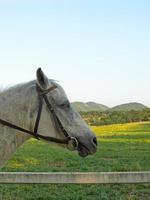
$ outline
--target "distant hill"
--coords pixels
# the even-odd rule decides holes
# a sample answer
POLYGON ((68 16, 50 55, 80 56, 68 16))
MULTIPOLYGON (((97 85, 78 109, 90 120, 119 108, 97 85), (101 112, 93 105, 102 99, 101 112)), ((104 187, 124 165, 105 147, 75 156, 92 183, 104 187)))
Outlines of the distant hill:
POLYGON ((80 112, 86 112, 97 111, 101 112, 108 111, 112 112, 115 111, 132 111, 130 110, 140 111, 144 109, 148 108, 148 107, 140 103, 134 102, 123 104, 110 108, 102 104, 97 103, 93 102, 86 102, 88 103, 80 102, 73 102, 72 105, 80 112))
POLYGON ((130 110, 140 111, 144 109, 149 108, 144 105, 140 103, 132 102, 133 103, 128 103, 119 105, 109 109, 108 111, 132 111, 130 110))
POLYGON ((81 102, 73 102, 72 105, 80 112, 86 112, 97 111, 102 112, 107 110, 108 109, 110 108, 104 105, 93 102, 89 102, 85 103, 81 102))

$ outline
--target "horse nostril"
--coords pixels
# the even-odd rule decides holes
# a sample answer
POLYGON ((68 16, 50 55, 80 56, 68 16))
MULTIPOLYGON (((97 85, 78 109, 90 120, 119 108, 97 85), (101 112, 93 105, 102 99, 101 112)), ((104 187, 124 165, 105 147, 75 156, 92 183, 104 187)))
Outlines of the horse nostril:
POLYGON ((93 139, 94 144, 97 146, 97 138, 95 136, 93 139))

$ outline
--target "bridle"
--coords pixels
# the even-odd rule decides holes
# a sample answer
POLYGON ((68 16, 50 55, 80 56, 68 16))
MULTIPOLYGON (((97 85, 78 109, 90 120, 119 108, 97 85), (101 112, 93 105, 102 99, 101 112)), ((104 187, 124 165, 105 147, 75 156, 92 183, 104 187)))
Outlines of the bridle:
POLYGON ((68 132, 66 131, 56 113, 55 112, 55 111, 47 96, 47 94, 57 88, 55 85, 50 88, 46 90, 42 90, 36 83, 36 88, 38 95, 39 101, 39 105, 38 112, 34 128, 34 131, 32 131, 28 130, 16 125, 2 119, 0 119, 0 124, 4 125, 11 128, 15 129, 28 134, 34 137, 39 140, 42 139, 46 141, 53 142, 61 144, 67 144, 69 150, 74 150, 78 148, 78 140, 74 137, 69 136, 68 132), (43 105, 43 100, 46 104, 48 109, 52 115, 55 123, 56 123, 56 127, 58 127, 64 135, 65 137, 65 139, 60 139, 48 136, 45 136, 38 133, 38 129, 40 121, 43 105))

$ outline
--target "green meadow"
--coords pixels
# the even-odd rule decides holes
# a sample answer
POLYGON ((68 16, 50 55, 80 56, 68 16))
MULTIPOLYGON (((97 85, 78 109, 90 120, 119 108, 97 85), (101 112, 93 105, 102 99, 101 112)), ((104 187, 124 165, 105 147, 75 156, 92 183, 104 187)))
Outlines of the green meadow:
MULTIPOLYGON (((98 138, 99 144, 97 153, 86 158, 80 158, 76 152, 70 152, 60 147, 32 139, 28 141, 18 149, 13 157, 1 171, 14 171, 51 172, 99 172, 122 171, 150 171, 150 122, 148 123, 134 123, 115 125, 92 127, 98 138)), ((0 184, 0 200, 28 200, 32 199, 45 200, 49 199, 56 200, 150 200, 150 184, 114 184, 84 185, 62 184, 44 184, 38 185, 34 184, 28 185, 27 184, 19 185, 0 184)))

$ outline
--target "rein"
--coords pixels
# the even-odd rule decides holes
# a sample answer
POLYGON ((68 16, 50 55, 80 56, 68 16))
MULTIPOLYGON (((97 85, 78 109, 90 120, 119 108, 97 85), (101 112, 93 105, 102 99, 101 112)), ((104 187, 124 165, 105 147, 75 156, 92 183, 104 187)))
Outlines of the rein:
POLYGON ((34 128, 34 131, 32 131, 28 130, 16 125, 2 119, 0 119, 0 124, 2 124, 3 125, 28 134, 35 137, 35 138, 39 140, 40 139, 47 140, 45 141, 53 142, 61 144, 68 144, 68 148, 71 150, 73 150, 77 149, 78 145, 78 142, 76 138, 74 137, 70 137, 69 135, 63 126, 61 122, 57 116, 57 115, 54 110, 51 104, 48 99, 47 94, 53 90, 57 88, 57 86, 54 86, 46 90, 42 90, 36 83, 36 87, 39 98, 39 107, 37 116, 34 128), (62 132, 66 138, 67 139, 60 139, 52 137, 42 135, 38 133, 38 129, 40 121, 43 105, 43 100, 44 100, 46 104, 49 111, 51 112, 55 122, 59 127, 62 132))

